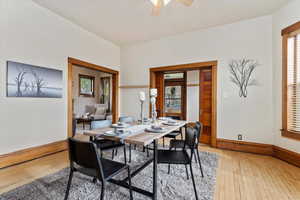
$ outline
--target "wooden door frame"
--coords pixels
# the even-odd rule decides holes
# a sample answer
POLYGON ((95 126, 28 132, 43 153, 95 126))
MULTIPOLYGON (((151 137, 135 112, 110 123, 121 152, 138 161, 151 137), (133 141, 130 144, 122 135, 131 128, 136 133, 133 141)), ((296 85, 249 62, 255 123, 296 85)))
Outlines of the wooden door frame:
POLYGON ((117 121, 119 114, 119 71, 114 70, 109 68, 86 62, 81 60, 69 57, 68 60, 68 99, 67 106, 68 104, 67 130, 67 135, 68 137, 72 137, 72 126, 73 112, 72 105, 73 91, 72 87, 73 79, 73 67, 74 65, 90 69, 97 70, 103 72, 108 73, 112 75, 112 103, 111 101, 112 107, 112 111, 113 115, 112 117, 113 123, 117 121))
MULTIPOLYGON (((155 83, 155 79, 156 73, 157 72, 186 71, 199 70, 207 68, 211 68, 212 72, 212 103, 211 130, 211 146, 216 148, 217 144, 217 66, 218 62, 216 61, 209 61, 207 62, 200 62, 187 64, 175 65, 171 66, 155 67, 150 68, 150 88, 154 88, 156 87, 155 83)), ((200 115, 200 108, 199 110, 199 117, 200 115)), ((200 100, 200 94, 199 96, 199 102, 200 100)))

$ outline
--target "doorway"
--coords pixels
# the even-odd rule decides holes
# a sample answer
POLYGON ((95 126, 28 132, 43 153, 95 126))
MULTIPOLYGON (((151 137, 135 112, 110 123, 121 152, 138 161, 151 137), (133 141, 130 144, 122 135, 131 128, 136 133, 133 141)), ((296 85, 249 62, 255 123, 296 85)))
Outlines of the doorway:
MULTIPOLYGON (((108 68, 93 64, 73 58, 68 58, 68 137, 72 137, 74 131, 73 128, 75 127, 73 124, 75 106, 74 105, 75 102, 74 95, 80 97, 89 98, 91 99, 95 97, 98 91, 99 100, 98 104, 99 108, 98 110, 100 111, 104 110, 99 106, 107 103, 107 108, 104 109, 111 115, 111 119, 114 124, 117 120, 119 115, 119 107, 118 109, 119 101, 118 95, 119 93, 119 72, 108 68), (75 73, 74 68, 78 68, 85 69, 86 72, 90 70, 92 74, 88 75, 84 74, 73 75, 77 73, 75 73), (97 71, 106 75, 103 77, 95 77, 97 71), (95 85, 97 82, 101 83, 103 87, 96 89, 95 85), (78 80, 77 81, 79 85, 74 85, 74 80, 78 80), (78 87, 78 88, 75 93, 73 89, 78 87)), ((89 118, 82 117, 83 127, 84 128, 84 123, 87 122, 89 118)), ((90 114, 90 112, 85 112, 86 114, 90 114)))
POLYGON ((157 110, 158 116, 179 116, 180 119, 186 119, 187 111, 186 89, 188 85, 186 81, 186 73, 189 71, 193 71, 197 70, 199 73, 199 80, 197 85, 199 88, 199 100, 198 119, 204 126, 202 135, 200 139, 202 143, 210 144, 211 146, 216 147, 216 140, 217 132, 216 128, 217 122, 217 117, 216 113, 217 108, 216 104, 217 96, 217 61, 212 61, 208 62, 204 62, 187 64, 162 67, 158 67, 150 68, 150 88, 157 88, 158 92, 157 103, 157 110), (164 76, 180 76, 179 80, 174 80, 168 81, 164 76), (169 101, 168 96, 174 95, 173 101, 173 103, 165 104, 169 101), (169 112, 169 107, 171 107, 171 112, 169 112), (180 73, 184 76, 179 75, 180 73), (175 74, 177 75, 170 75, 175 74))

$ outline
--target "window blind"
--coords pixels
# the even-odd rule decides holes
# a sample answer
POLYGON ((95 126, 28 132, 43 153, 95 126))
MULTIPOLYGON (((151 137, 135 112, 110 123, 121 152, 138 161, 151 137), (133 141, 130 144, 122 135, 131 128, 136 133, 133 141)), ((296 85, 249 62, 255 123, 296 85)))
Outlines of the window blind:
POLYGON ((291 35, 288 39, 287 50, 287 129, 290 131, 295 132, 299 132, 300 134, 300 33, 296 34, 291 35))

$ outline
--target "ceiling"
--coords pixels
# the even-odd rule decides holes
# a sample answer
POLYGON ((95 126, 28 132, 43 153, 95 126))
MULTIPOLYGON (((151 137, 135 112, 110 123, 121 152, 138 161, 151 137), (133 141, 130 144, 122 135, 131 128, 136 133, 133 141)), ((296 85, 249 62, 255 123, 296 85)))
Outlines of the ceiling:
POLYGON ((89 31, 97 35, 118 45, 125 45, 143 41, 157 39, 168 36, 210 27, 220 25, 231 23, 242 20, 270 14, 291 0, 194 0, 192 7, 187 7, 179 3, 174 0, 161 10, 160 16, 151 16, 152 5, 150 0, 61 0, 33 0, 38 4, 58 14, 89 31))

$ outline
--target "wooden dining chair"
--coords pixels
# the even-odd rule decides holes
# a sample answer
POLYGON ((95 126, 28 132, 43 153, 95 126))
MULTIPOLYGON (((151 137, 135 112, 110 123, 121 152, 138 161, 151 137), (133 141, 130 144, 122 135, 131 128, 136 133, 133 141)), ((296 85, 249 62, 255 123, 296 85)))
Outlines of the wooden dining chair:
POLYGON ((188 177, 188 171, 187 166, 189 165, 192 180, 195 194, 196 200, 198 200, 198 198, 196 186, 192 167, 192 159, 194 154, 196 141, 197 134, 197 130, 195 128, 189 127, 186 129, 186 133, 184 142, 184 146, 180 151, 174 150, 170 150, 172 149, 166 150, 164 149, 158 150, 157 155, 158 164, 168 164, 168 173, 170 173, 170 164, 181 165, 185 165, 187 177, 188 177), (190 149, 191 152, 189 156, 187 149, 190 149))
MULTIPOLYGON (((201 160, 199 152, 199 148, 200 140, 203 130, 203 124, 200 122, 196 122, 194 128, 196 129, 197 133, 195 148, 196 151, 195 152, 194 156, 196 163, 198 162, 202 177, 204 177, 203 169, 202 167, 201 160)), ((171 141, 170 139, 170 149, 175 149, 175 150, 184 148, 185 144, 185 140, 172 139, 171 141)))
POLYGON ((130 169, 128 165, 110 160, 106 159, 100 157, 96 144, 92 142, 88 142, 80 141, 74 138, 69 138, 68 142, 69 142, 70 171, 65 198, 63 199, 67 200, 68 198, 72 180, 74 172, 76 172, 95 178, 101 182, 101 192, 100 199, 102 200, 104 199, 105 189, 107 182, 112 182, 120 186, 124 186, 124 183, 129 189, 130 199, 133 199, 132 194, 130 169), (128 176, 128 182, 123 182, 119 184, 112 178, 125 170, 127 170, 128 176))
MULTIPOLYGON (((101 152, 103 151, 112 150, 112 160, 113 160, 118 148, 121 147, 123 147, 124 154, 124 158, 125 164, 127 163, 126 148, 125 144, 123 144, 123 143, 97 137, 95 138, 91 137, 90 140, 94 142, 101 151, 101 152)), ((111 126, 112 124, 113 123, 109 120, 101 120, 99 121, 92 121, 91 124, 91 128, 92 130, 97 129, 106 128, 111 126)))

